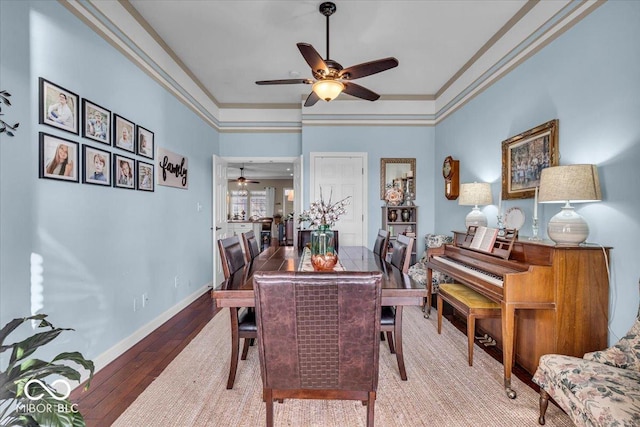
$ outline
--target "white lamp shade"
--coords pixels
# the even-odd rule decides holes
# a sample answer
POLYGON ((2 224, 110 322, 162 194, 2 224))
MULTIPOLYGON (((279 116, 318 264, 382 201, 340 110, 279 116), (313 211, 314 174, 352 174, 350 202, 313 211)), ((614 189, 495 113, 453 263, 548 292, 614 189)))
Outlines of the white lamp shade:
POLYGON ((595 165, 587 164, 577 164, 575 165, 559 166, 546 168, 542 170, 540 180, 539 195, 538 199, 540 203, 559 203, 572 202, 576 203, 600 201, 602 197, 601 192, 597 168, 595 165))
POLYGON ((576 213, 570 202, 578 203, 599 201, 602 199, 597 167, 589 164, 579 164, 563 166, 551 167, 543 169, 540 178, 539 203, 566 203, 561 212, 552 217, 548 224, 547 233, 551 239, 560 245, 576 245, 585 242, 589 233, 589 226, 582 216, 576 213))
POLYGON ((343 91, 344 85, 340 82, 336 80, 319 80, 313 84, 312 90, 322 99, 328 102, 334 99, 343 91))
POLYGON ((460 185, 459 205, 467 205, 471 206, 488 205, 492 203, 492 197, 490 183, 479 183, 464 183, 460 185))

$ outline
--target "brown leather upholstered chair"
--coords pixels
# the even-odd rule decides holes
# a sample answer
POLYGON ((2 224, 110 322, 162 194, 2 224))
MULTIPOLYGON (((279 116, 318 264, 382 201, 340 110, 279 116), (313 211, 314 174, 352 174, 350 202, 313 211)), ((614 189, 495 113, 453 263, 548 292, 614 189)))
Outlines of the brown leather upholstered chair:
POLYGON ((385 260, 387 252, 388 247, 389 235, 389 231, 387 230, 380 229, 377 236, 375 241, 373 250, 374 254, 378 255, 380 259, 385 260))
MULTIPOLYGON (((252 342, 257 336, 257 328, 255 318, 255 311, 252 309, 247 309, 240 311, 238 308, 230 307, 232 342, 231 348, 232 350, 228 380, 227 385, 227 389, 232 389, 234 384, 238 361, 240 339, 244 339, 241 360, 246 360, 249 347, 252 342)), ((233 275, 239 274, 243 274, 245 265, 245 259, 238 235, 218 240, 218 246, 225 279, 231 279, 233 275)))
MULTIPOLYGON (((402 337, 402 306, 390 307, 392 306, 383 306, 381 313, 381 331, 386 333, 389 346, 391 353, 395 352, 401 379, 406 381, 407 379, 403 356, 402 337)), ((411 254, 415 238, 410 238, 404 235, 398 235, 393 250, 391 257, 391 264, 393 267, 389 273, 401 276, 405 276, 408 270, 411 258, 411 254)))
POLYGON ((245 255, 246 263, 249 264, 256 257, 260 254, 260 245, 259 245, 253 230, 251 230, 242 234, 242 238, 245 250, 245 255))
POLYGON ((336 399, 359 400, 367 403, 367 426, 374 426, 374 408, 378 382, 381 285, 381 272, 343 272, 327 273, 305 272, 266 272, 254 274, 254 289, 258 330, 258 344, 263 386, 263 399, 266 403, 267 427, 273 426, 273 401, 288 398, 336 399))

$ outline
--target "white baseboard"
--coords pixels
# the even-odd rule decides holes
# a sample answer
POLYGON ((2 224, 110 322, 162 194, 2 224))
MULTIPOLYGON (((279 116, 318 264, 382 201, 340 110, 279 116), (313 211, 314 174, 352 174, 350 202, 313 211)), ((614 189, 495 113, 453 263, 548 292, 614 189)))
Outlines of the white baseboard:
MULTIPOLYGON (((212 284, 208 283, 200 288, 172 307, 171 307, 160 315, 136 331, 135 332, 92 360, 94 364, 95 368, 94 374, 98 372, 144 338, 201 296, 207 289, 211 289, 212 284)), ((88 374, 83 370, 80 384, 78 386, 88 379, 88 374)))

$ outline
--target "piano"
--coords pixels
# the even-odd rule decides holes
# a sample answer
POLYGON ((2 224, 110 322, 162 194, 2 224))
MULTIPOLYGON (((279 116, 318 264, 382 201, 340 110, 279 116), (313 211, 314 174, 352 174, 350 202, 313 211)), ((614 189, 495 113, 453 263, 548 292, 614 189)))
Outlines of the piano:
POLYGON ((511 372, 514 361, 530 373, 534 374, 541 354, 554 353, 582 357, 584 353, 605 348, 608 344, 608 312, 609 300, 608 261, 610 248, 595 245, 577 246, 561 246, 548 241, 540 242, 518 239, 516 233, 508 239, 499 237, 491 251, 485 251, 469 248, 471 239, 468 232, 454 232, 454 243, 447 245, 435 252, 431 252, 427 262, 428 311, 431 307, 432 270, 444 273, 501 305, 502 315, 498 325, 498 319, 482 319, 476 326, 495 338, 503 354, 505 392, 511 398, 516 398, 516 393, 511 387, 511 372))

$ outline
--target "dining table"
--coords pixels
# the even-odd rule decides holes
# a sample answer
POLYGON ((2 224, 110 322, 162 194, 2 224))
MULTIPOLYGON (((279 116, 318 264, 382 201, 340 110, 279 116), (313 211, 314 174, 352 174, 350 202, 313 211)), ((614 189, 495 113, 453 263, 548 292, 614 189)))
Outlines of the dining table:
MULTIPOLYGON (((253 274, 257 272, 274 271, 306 271, 305 255, 308 256, 308 251, 299 251, 295 246, 271 246, 262 252, 243 268, 220 284, 212 290, 212 296, 218 308, 227 307, 233 308, 254 307, 253 274)), ((412 279, 408 275, 389 263, 380 259, 371 249, 361 246, 345 246, 340 248, 338 255, 338 263, 334 271, 370 272, 371 271, 382 272, 381 305, 386 306, 422 306, 427 295, 427 290, 425 286, 412 279)))
MULTIPOLYGON (((217 308, 230 307, 232 348, 231 365, 227 388, 232 388, 235 377, 239 347, 239 312, 241 308, 255 307, 253 284, 253 275, 257 272, 277 271, 282 272, 313 271, 309 248, 300 251, 295 246, 272 246, 262 252, 250 262, 211 291, 217 308)), ((340 272, 381 272, 381 306, 394 306, 393 332, 393 346, 390 342, 390 350, 395 353, 401 379, 406 381, 407 377, 404 365, 402 338, 402 318, 403 306, 422 306, 427 296, 427 288, 391 264, 383 260, 370 249, 360 246, 342 246, 338 252, 338 261, 333 271, 340 272)), ((388 339, 392 339, 392 335, 387 333, 388 339)))

